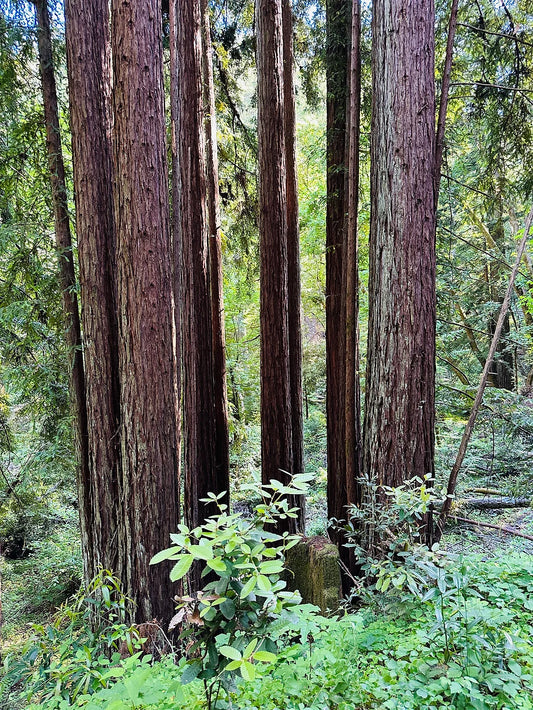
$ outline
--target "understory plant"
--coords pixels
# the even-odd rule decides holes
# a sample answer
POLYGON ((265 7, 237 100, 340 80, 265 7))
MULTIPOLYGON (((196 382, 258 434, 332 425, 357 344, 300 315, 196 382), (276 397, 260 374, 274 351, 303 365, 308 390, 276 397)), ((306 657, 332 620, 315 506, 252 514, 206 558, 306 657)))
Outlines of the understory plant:
POLYGON ((287 497, 305 494, 311 475, 298 474, 290 477, 287 485, 273 479, 269 485, 246 485, 241 489, 262 497, 249 518, 230 513, 223 501, 224 493, 217 495, 210 493, 205 501, 215 504, 219 512, 213 515, 202 525, 192 529, 179 524, 179 532, 170 536, 173 546, 157 554, 152 560, 152 565, 167 559, 175 562, 170 575, 173 582, 184 578, 194 563, 203 565, 202 575, 209 580, 201 591, 176 598, 177 612, 171 623, 171 628, 180 627, 188 659, 182 675, 184 685, 197 678, 203 680, 208 709, 215 709, 222 689, 229 698, 236 674, 249 681, 255 678, 259 662, 269 664, 276 660, 278 649, 276 644, 269 636, 269 627, 275 619, 290 618, 291 610, 302 601, 298 592, 287 591, 283 576, 286 551, 298 542, 300 536, 273 532, 277 523, 288 518, 296 518, 297 508, 290 508, 287 497))
POLYGON ((86 589, 83 588, 59 609, 49 624, 32 624, 32 634, 19 653, 8 655, 5 661, 2 691, 7 692, 11 688, 22 687, 24 697, 41 702, 55 698, 72 703, 78 696, 90 694, 107 687, 121 671, 115 667, 120 659, 120 647, 124 645, 132 655, 142 643, 134 627, 126 623, 126 611, 132 602, 122 593, 119 580, 106 570, 101 570, 86 589))

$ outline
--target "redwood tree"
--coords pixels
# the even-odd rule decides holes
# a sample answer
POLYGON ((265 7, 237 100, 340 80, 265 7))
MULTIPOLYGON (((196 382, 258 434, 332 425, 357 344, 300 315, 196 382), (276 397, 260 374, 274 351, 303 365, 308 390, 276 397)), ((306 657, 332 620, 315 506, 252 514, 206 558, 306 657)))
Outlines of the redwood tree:
POLYGON ((369 318, 364 437, 364 471, 379 484, 398 485, 408 478, 433 471, 434 449, 435 347, 435 204, 433 187, 435 146, 434 1, 413 0, 403 3, 401 13, 394 0, 375 0, 373 7, 373 97, 371 163, 371 222, 370 231, 369 318))
POLYGON ((124 508, 124 519, 117 536, 117 544, 124 559, 126 593, 138 602, 136 619, 168 619, 173 611, 172 586, 167 565, 149 566, 151 556, 169 544, 169 535, 177 526, 175 384, 173 350, 173 324, 168 191, 166 156, 162 45, 161 6, 159 0, 112 0, 113 112, 113 141, 115 198, 114 202, 117 248, 117 301, 119 321, 119 358, 121 413, 121 492, 124 508))
POLYGON ((83 545, 84 570, 87 580, 93 576, 95 569, 95 553, 97 546, 93 541, 92 532, 94 528, 88 441, 85 379, 81 343, 81 332, 76 289, 76 280, 67 199, 67 192, 60 131, 58 103, 53 58, 49 14, 47 0, 35 0, 38 34, 38 52, 46 130, 46 139, 54 218, 56 246, 58 254, 60 284, 65 322, 66 341, 69 348, 69 385, 71 405, 74 419, 78 473, 78 490, 80 523, 83 545))
POLYGON ((109 9, 107 0, 89 0, 81 3, 74 0, 66 0, 65 7, 66 38, 77 234, 84 348, 84 360, 87 396, 89 481, 88 487, 92 508, 91 531, 81 535, 84 551, 93 542, 92 559, 87 562, 90 577, 99 565, 122 576, 117 545, 117 526, 121 520, 119 486, 119 408, 118 341, 115 284, 115 241, 113 215, 111 126, 110 102, 111 68, 109 25, 109 9))
MULTIPOLYGON (((286 177, 287 245, 288 320, 289 336, 289 364, 291 408, 292 462, 294 474, 304 472, 302 364, 301 297, 301 286, 299 230, 298 193, 296 149, 296 123, 295 94, 293 70, 294 59, 293 42, 293 21, 291 0, 282 0, 283 50, 284 130, 286 177)), ((305 525, 305 498, 301 496, 296 500, 299 510, 297 523, 299 530, 303 532, 305 525)))
MULTIPOLYGON (((261 346, 260 360, 261 376, 261 435, 262 479, 266 483, 271 479, 285 480, 286 472, 293 472, 292 419, 291 408, 288 313, 289 309, 287 239, 287 192, 284 129, 284 98, 282 8, 281 0, 257 0, 256 11, 258 85, 259 200, 260 252, 260 324, 261 346)), ((295 520, 287 519, 286 529, 295 530, 295 520)))
MULTIPOLYGON (((348 34, 348 22, 350 3, 346 0, 327 0, 326 9, 327 152, 326 259, 326 399, 327 421, 327 461, 328 475, 327 486, 328 518, 345 519, 347 499, 346 485, 345 444, 346 439, 345 422, 345 314, 342 291, 343 279, 343 255, 345 248, 345 225, 346 137, 348 34)), ((334 528, 329 532, 335 540, 339 536, 334 528)))
POLYGON ((181 311, 183 374, 183 431, 185 479, 184 494, 184 515, 189 525, 196 526, 211 512, 201 500, 210 491, 229 490, 228 469, 224 463, 224 480, 222 484, 217 478, 216 451, 217 432, 214 401, 213 334, 212 325, 209 250, 209 227, 207 205, 206 143, 205 139, 202 70, 202 19, 201 0, 174 0, 172 30, 177 34, 171 38, 176 66, 176 115, 175 119, 177 200, 173 205, 179 221, 181 280, 181 311))

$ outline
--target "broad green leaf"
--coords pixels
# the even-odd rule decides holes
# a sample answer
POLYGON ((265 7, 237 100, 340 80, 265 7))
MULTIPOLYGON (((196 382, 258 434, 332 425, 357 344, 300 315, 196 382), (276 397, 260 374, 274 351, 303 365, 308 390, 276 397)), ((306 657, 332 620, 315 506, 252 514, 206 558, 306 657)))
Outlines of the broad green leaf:
POLYGON ((176 581, 182 578, 189 570, 195 558, 191 555, 183 555, 176 564, 171 571, 170 576, 171 581, 176 581))
POLYGON ((240 598, 243 599, 247 597, 251 593, 252 593, 256 586, 257 580, 255 576, 252 576, 248 581, 243 587, 240 593, 240 598))
POLYGON ((276 662, 277 658, 276 654, 265 651, 257 651, 254 655, 254 659, 263 662, 267 663, 271 663, 276 662))
POLYGON ((250 657, 257 646, 258 640, 257 638, 253 638, 249 643, 243 652, 242 657, 246 659, 250 657))
POLYGON ((224 670, 228 671, 232 671, 237 669, 241 667, 244 661, 240 660, 235 660, 233 661, 232 661, 226 666, 224 670))
POLYGON ((283 568, 283 560, 268 560, 261 563, 260 566, 260 573, 264 575, 274 574, 278 574, 282 572, 283 568))
POLYGON ((198 545, 191 545, 189 549, 190 554, 194 555, 195 558, 207 561, 213 559, 213 549, 212 545, 206 544, 200 544, 198 545))
POLYGON ((201 661, 196 659, 186 665, 182 674, 181 679, 181 684, 185 685, 191 682, 196 679, 203 668, 203 665, 201 661))
POLYGON ((233 660, 242 660, 242 655, 238 650, 231 646, 221 646, 219 652, 224 656, 233 660))
POLYGON ((213 570, 217 572, 225 572, 227 568, 225 564, 221 559, 217 558, 212 558, 214 559, 208 559, 207 562, 207 566, 213 570))
POLYGON ((257 586, 263 591, 270 591, 272 585, 271 584, 269 579, 265 575, 259 574, 257 578, 257 586))
POLYGON ((248 661, 244 661, 242 664, 240 669, 243 679, 250 681, 254 680, 256 674, 254 665, 248 661))
POLYGON ((182 549, 183 548, 175 546, 161 551, 151 558, 150 565, 159 563, 165 560, 175 558, 179 555, 182 549))

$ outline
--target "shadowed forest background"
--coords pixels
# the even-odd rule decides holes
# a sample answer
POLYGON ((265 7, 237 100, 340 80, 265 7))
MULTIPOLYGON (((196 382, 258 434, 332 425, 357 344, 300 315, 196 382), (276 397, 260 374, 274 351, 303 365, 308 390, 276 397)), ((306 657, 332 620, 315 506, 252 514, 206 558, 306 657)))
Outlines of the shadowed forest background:
POLYGON ((533 7, 530 0, 431 1, 185 0, 0 0, 0 559, 1 703, 7 708, 288 708, 298 710, 374 708, 533 708, 532 625, 533 264, 528 240, 533 214, 533 7), (319 583, 321 597, 301 586, 300 559, 315 582, 332 559, 334 581, 319 583))

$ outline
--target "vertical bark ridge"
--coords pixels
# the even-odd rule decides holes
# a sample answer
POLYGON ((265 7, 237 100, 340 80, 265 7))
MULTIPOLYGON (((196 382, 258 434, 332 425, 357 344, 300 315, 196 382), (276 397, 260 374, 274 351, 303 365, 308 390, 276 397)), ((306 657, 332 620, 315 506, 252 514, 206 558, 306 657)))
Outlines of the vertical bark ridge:
POLYGON ((175 386, 173 350, 173 323, 168 194, 162 56, 161 6, 159 0, 112 0, 112 29, 115 196, 114 207, 117 241, 117 296, 119 320, 119 357, 122 415, 121 429, 122 491, 124 510, 124 540, 119 542, 127 562, 126 592, 138 602, 136 619, 169 619, 173 609, 169 565, 149 566, 150 558, 169 543, 169 535, 177 526, 175 386))

